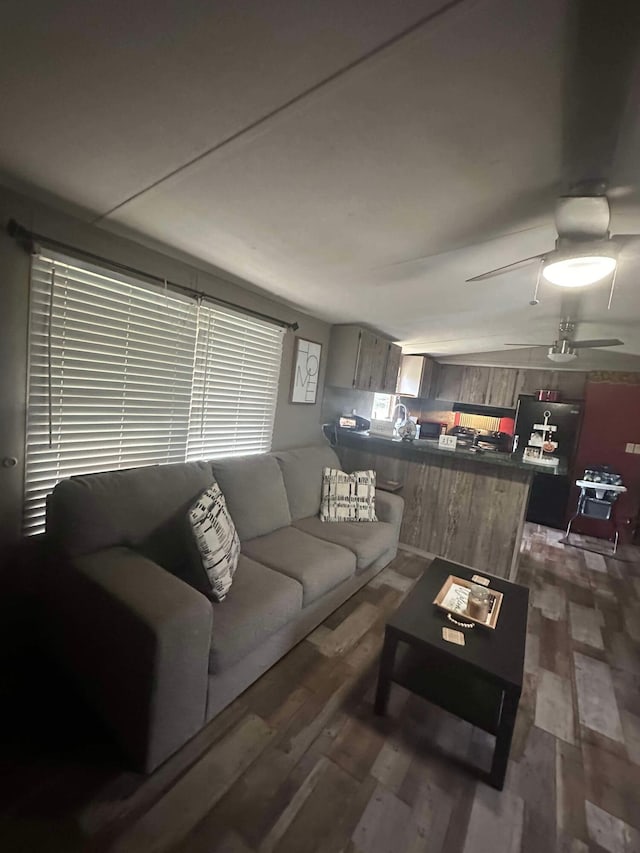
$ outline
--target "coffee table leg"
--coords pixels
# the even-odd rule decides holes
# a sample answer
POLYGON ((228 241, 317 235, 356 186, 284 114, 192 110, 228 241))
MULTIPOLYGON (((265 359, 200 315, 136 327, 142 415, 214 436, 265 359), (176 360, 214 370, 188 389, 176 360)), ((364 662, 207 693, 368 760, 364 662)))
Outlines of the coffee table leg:
POLYGON ((503 789, 506 773, 520 695, 520 690, 505 690, 502 710, 495 746, 491 769, 488 778, 489 784, 499 790, 503 789))
POLYGON ((385 637, 380 662, 378 682, 374 708, 376 714, 383 716, 386 712, 391 686, 391 679, 398 640, 395 636, 391 635, 388 629, 385 632, 385 637))

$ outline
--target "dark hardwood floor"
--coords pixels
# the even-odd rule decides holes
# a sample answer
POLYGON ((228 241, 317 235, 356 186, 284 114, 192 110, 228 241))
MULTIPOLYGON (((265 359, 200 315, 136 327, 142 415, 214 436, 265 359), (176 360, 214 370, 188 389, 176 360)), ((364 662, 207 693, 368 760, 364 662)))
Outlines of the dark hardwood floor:
POLYGON ((500 793, 477 781, 455 758, 487 763, 493 739, 395 686, 387 719, 372 714, 373 689, 385 618, 400 602, 430 562, 405 552, 237 700, 171 760, 149 778, 120 771, 120 758, 76 699, 43 662, 23 673, 22 685, 5 682, 7 701, 28 695, 28 703, 2 726, 3 766, 0 778, 0 848, 3 852, 224 853, 508 853, 640 852, 640 557, 623 562, 562 545, 559 532, 527 526, 518 577, 531 588, 525 683, 504 792, 500 793))

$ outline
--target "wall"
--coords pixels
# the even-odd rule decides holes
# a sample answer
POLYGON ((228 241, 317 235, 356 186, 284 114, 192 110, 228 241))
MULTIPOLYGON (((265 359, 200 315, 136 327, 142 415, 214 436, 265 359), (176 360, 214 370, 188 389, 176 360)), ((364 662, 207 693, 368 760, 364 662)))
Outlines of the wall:
POLYGON ((289 322, 298 322, 300 327, 296 334, 320 342, 324 346, 316 405, 289 404, 294 341, 294 333, 287 332, 284 339, 283 357, 273 440, 274 450, 321 441, 321 405, 330 331, 330 325, 270 298, 249 284, 223 278, 211 268, 169 255, 170 249, 161 252, 111 234, 94 226, 53 210, 0 187, 0 285, 2 296, 0 325, 0 458, 16 457, 20 463, 14 468, 0 467, 0 547, 14 541, 19 534, 23 484, 24 433, 26 394, 28 300, 30 259, 5 232, 7 220, 14 218, 27 228, 87 251, 187 286, 194 286, 207 293, 277 317, 289 322))
MULTIPOLYGON (((625 523, 637 518, 640 505, 640 455, 625 453, 626 443, 640 443, 640 378, 637 374, 625 377, 612 374, 606 377, 607 381, 597 381, 597 375, 587 383, 584 415, 573 474, 574 481, 589 465, 608 464, 621 475, 629 493, 619 498, 616 509, 617 518, 621 523, 621 536, 629 542, 632 525, 625 523)), ((610 524, 586 519, 576 519, 573 528, 578 532, 596 536, 609 536, 610 524)), ((569 515, 574 511, 579 493, 578 487, 573 487, 569 503, 569 515)))
POLYGON ((325 385, 322 407, 322 423, 331 423, 337 420, 338 416, 344 413, 351 413, 354 408, 357 414, 370 419, 374 400, 374 392, 343 388, 335 386, 325 385))

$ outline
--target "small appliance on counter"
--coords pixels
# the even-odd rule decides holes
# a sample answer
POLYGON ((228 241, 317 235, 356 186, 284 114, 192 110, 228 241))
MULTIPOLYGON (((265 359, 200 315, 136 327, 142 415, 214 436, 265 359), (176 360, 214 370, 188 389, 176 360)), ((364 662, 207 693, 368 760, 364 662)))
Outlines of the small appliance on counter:
POLYGON ((544 389, 540 389, 535 392, 538 401, 547 402, 558 402, 560 398, 560 392, 557 390, 544 389))
POLYGON ((393 439, 394 437, 394 425, 392 421, 387 419, 387 420, 372 418, 369 430, 369 435, 393 439))
POLYGON ((338 417, 336 421, 322 425, 322 432, 331 445, 334 446, 338 443, 338 435, 340 431, 354 432, 363 434, 367 434, 371 426, 370 420, 358 415, 354 411, 349 414, 343 414, 338 417))
POLYGON ((480 450, 494 452, 503 452, 507 453, 511 452, 512 440, 512 436, 505 432, 489 430, 476 429, 469 427, 459 425, 451 428, 447 434, 457 437, 457 446, 467 449, 476 448, 480 450))
POLYGON ((583 476, 575 482, 580 489, 580 493, 576 510, 569 522, 566 531, 566 544, 575 544, 570 541, 571 526, 577 517, 583 517, 610 522, 613 528, 614 534, 612 554, 616 554, 619 537, 619 533, 615 518, 615 504, 619 497, 627 491, 619 474, 612 471, 609 466, 603 465, 585 469, 583 476))
POLYGON ((363 433, 368 432, 371 426, 371 421, 353 412, 354 413, 340 415, 337 422, 337 427, 340 429, 354 432, 363 433))
POLYGON ((417 424, 420 428, 418 437, 421 439, 426 440, 438 441, 440 435, 446 433, 447 428, 447 424, 445 423, 434 421, 429 421, 420 419, 417 424))

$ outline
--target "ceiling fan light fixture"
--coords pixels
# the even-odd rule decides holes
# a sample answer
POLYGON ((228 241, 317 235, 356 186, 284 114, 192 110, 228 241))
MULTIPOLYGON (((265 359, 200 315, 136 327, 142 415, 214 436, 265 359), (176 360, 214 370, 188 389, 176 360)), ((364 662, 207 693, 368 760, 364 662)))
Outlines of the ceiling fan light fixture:
POLYGON ((551 283, 563 287, 580 287, 592 284, 604 278, 616 269, 616 259, 610 256, 602 255, 586 255, 552 261, 544 265, 542 274, 545 279, 551 283))
POLYGON ((577 353, 570 347, 566 341, 563 341, 560 347, 556 344, 553 345, 549 348, 547 357, 551 360, 557 363, 567 363, 577 358, 577 353))

